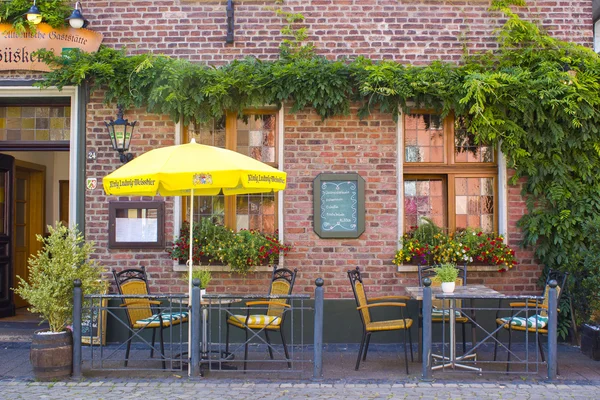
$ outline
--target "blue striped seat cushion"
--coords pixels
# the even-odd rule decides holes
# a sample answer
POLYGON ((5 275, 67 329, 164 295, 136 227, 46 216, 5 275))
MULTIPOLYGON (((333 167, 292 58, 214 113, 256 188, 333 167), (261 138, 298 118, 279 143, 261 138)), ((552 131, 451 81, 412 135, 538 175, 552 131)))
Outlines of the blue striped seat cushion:
POLYGON ((506 317, 500 319, 505 323, 510 322, 511 325, 520 327, 535 328, 542 329, 546 327, 548 322, 548 317, 539 315, 534 315, 528 318, 522 317, 506 317))
POLYGON ((182 320, 187 319, 189 312, 180 312, 168 313, 164 312, 160 314, 156 314, 151 317, 135 321, 135 324, 138 325, 148 326, 149 327, 160 326, 159 316, 162 320, 164 325, 168 325, 176 322, 182 320))

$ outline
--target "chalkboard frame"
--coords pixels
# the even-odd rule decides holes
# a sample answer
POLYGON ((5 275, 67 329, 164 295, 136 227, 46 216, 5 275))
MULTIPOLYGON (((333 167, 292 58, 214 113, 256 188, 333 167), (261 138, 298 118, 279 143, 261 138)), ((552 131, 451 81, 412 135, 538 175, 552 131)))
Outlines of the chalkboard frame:
POLYGON ((313 231, 321 238, 357 238, 361 236, 365 229, 365 180, 357 173, 320 173, 313 181, 313 231), (322 229, 321 208, 321 184, 328 181, 354 181, 357 185, 357 229, 352 231, 325 231, 322 229))

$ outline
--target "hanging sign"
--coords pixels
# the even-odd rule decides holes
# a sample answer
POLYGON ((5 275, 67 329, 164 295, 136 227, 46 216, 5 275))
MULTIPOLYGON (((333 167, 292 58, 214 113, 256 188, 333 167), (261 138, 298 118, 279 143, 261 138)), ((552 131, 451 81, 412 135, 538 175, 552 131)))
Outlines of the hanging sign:
POLYGON ((60 28, 56 29, 45 23, 40 23, 35 32, 16 33, 11 24, 0 24, 0 70, 50 71, 49 66, 31 54, 40 49, 52 50, 55 54, 59 55, 71 49, 77 48, 87 52, 93 52, 97 51, 103 39, 102 34, 88 29, 60 28))
POLYGON ((364 185, 364 179, 355 173, 322 173, 315 178, 313 187, 314 199, 314 231, 322 238, 357 238, 364 232, 365 224, 364 185))

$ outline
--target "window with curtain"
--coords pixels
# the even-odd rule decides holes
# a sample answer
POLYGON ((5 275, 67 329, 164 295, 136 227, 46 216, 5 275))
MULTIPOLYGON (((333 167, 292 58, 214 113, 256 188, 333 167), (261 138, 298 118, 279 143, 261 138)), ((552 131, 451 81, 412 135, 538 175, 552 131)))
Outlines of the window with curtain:
POLYGON ((403 149, 404 231, 406 232, 419 225, 426 219, 432 220, 436 225, 447 228, 449 232, 466 228, 479 228, 486 232, 497 232, 498 228, 497 202, 498 170, 496 153, 493 147, 475 143, 475 136, 467 131, 462 120, 449 116, 443 119, 437 114, 425 112, 414 112, 403 116, 403 149))

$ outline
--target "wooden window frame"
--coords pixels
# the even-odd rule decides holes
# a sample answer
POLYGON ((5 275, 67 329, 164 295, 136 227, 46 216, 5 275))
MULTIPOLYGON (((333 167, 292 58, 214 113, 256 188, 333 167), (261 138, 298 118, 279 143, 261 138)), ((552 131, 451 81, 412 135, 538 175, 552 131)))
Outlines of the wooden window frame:
MULTIPOLYGON (((237 132, 238 114, 235 112, 225 112, 225 148, 230 150, 237 151, 237 132)), ((278 126, 279 122, 279 114, 277 109, 247 109, 242 112, 242 115, 273 115, 275 118, 276 135, 275 133, 275 162, 266 162, 264 163, 275 168, 279 168, 279 136, 280 134, 278 126)), ((228 229, 237 230, 237 195, 224 195, 224 224, 228 229)), ((182 197, 181 218, 182 222, 186 220, 186 213, 189 208, 188 197, 182 197)), ((275 219, 275 230, 278 231, 278 220, 279 210, 278 193, 274 193, 275 219)), ((190 141, 189 128, 187 125, 183 131, 183 142, 186 143, 190 141)), ((190 219, 193 219, 193 215, 190 215, 190 219)))
MULTIPOLYGON (((405 158, 405 133, 402 138, 403 182, 406 177, 412 180, 438 179, 442 177, 445 187, 445 202, 447 213, 446 220, 448 232, 454 232, 456 227, 455 178, 467 177, 472 178, 494 178, 494 218, 493 222, 494 232, 498 232, 499 226, 499 210, 498 167, 498 152, 494 148, 494 162, 455 162, 455 134, 454 129, 455 119, 453 114, 449 114, 443 121, 445 151, 444 152, 445 163, 417 162, 407 162, 405 158)), ((435 114, 434 110, 418 109, 411 109, 409 113, 403 115, 402 122, 402 132, 405 132, 406 122, 406 117, 417 114, 435 114)), ((404 184, 402 187, 404 199, 404 184)), ((408 227, 404 226, 405 232, 408 227)))
POLYGON ((134 248, 145 249, 165 249, 165 236, 164 232, 165 220, 165 205, 164 201, 111 201, 109 204, 109 216, 108 249, 130 249, 134 248), (157 209, 157 240, 152 242, 116 242, 116 214, 118 209, 157 209))

